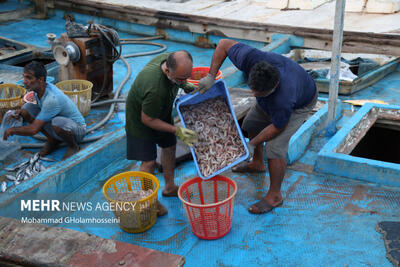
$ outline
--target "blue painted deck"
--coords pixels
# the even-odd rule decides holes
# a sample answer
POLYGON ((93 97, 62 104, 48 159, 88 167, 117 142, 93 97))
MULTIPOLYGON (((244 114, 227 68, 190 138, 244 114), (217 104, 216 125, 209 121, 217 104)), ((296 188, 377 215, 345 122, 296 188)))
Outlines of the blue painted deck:
POLYGON ((4 3, 0 4, 0 13, 3 12, 13 11, 18 9, 27 8, 25 7, 29 6, 29 2, 16 0, 10 0, 6 2, 8 3, 4 3))
MULTIPOLYGON (((150 248, 185 256, 187 266, 386 266, 392 266, 385 256, 385 249, 381 234, 375 231, 376 223, 385 220, 400 220, 400 186, 389 187, 347 178, 319 173, 313 170, 319 151, 330 140, 321 134, 322 130, 317 127, 306 150, 293 164, 289 165, 282 188, 285 201, 282 207, 267 215, 252 215, 247 212, 248 206, 266 194, 269 183, 268 174, 237 174, 227 171, 222 174, 235 180, 239 188, 235 201, 233 225, 230 233, 221 239, 213 241, 200 240, 192 234, 182 205, 178 198, 164 198, 159 191, 159 198, 169 211, 168 215, 158 219, 153 228, 142 234, 129 234, 124 232, 115 224, 91 224, 57 223, 52 225, 69 228, 150 248)), ((20 199, 55 198, 65 201, 84 201, 94 204, 106 201, 101 192, 101 187, 108 178, 123 171, 138 169, 139 163, 125 160, 124 114, 121 110, 99 133, 111 133, 108 137, 87 146, 67 162, 59 163, 32 179, 0 195, 0 216, 20 218, 27 215, 49 217, 50 213, 19 213, 20 199)), ((63 12, 59 11, 49 20, 27 20, 0 25, 0 35, 41 47, 46 47, 45 34, 51 31, 59 36, 64 30, 63 12)), ((372 86, 340 99, 380 99, 394 105, 400 105, 400 68, 372 86)), ((196 47, 188 43, 160 40, 156 41, 168 45, 168 51, 186 49, 192 53, 195 66, 209 66, 213 50, 196 47)), ((175 171, 176 183, 181 184, 186 180, 196 176, 195 165, 191 160, 177 166, 175 171)), ((134 71, 121 94, 126 95, 137 73, 153 56, 127 59, 134 71)), ((76 211, 64 214, 52 213, 52 216, 113 218, 111 211, 76 211)), ((114 89, 122 81, 126 71, 120 60, 114 66, 114 89)), ((123 55, 154 48, 131 45, 123 47, 123 55)), ((86 120, 92 123, 105 113, 106 109, 97 109, 86 120)), ((347 124, 351 117, 347 112, 338 122, 339 127, 347 124)), ((59 160, 65 151, 59 150, 50 156, 59 160)), ((120 38, 131 38, 139 36, 120 32, 120 38)), ((114 23, 125 28, 133 28, 136 26, 123 23, 114 23)), ((157 172, 162 190, 164 182, 162 174, 157 172)), ((18 160, 22 154, 17 154, 7 164, 18 160)), ((84 23, 91 18, 81 16, 79 22, 84 23)), ((176 36, 183 38, 189 34, 175 32, 176 36)), ((343 109, 349 111, 350 106, 343 103, 343 109)), ((227 59, 222 69, 231 65, 227 59)), ((238 86, 231 80, 230 86, 238 86)), ((151 31, 146 26, 142 31, 151 31)), ((327 93, 319 96, 328 98, 327 93)), ((0 175, 4 174, 4 170, 0 170, 0 175)), ((263 45, 255 43, 258 48, 263 45)))

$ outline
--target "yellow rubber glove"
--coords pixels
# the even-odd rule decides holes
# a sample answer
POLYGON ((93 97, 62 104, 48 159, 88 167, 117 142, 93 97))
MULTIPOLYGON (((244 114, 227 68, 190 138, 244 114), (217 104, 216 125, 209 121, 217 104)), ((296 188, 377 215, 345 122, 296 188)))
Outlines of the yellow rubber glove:
POLYGON ((197 133, 189 129, 178 126, 177 125, 177 129, 175 135, 181 140, 189 146, 193 146, 194 143, 198 142, 198 137, 197 133))

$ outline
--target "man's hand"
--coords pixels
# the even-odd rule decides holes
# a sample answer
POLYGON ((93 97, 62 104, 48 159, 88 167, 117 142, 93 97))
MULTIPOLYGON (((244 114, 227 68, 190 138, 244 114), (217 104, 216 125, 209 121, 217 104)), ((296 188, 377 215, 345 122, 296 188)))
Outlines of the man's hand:
POLYGON ((13 119, 18 120, 20 119, 22 110, 21 109, 19 110, 13 110, 11 111, 11 110, 7 112, 12 112, 9 114, 11 115, 7 116, 7 122, 10 122, 12 118, 13 119))
POLYGON ((181 140, 189 146, 191 146, 198 141, 198 137, 197 133, 189 129, 178 126, 177 125, 177 129, 175 135, 181 140))
POLYGON ((247 146, 249 153, 248 159, 251 160, 252 160, 256 146, 252 144, 249 142, 248 141, 247 146))
POLYGON ((198 89, 196 92, 198 91, 202 94, 209 90, 214 84, 216 78, 209 73, 205 77, 199 80, 199 84, 198 89))
POLYGON ((5 142, 8 138, 8 137, 13 135, 14 133, 12 132, 12 128, 7 128, 9 129, 6 129, 3 136, 3 140, 5 140, 5 142))

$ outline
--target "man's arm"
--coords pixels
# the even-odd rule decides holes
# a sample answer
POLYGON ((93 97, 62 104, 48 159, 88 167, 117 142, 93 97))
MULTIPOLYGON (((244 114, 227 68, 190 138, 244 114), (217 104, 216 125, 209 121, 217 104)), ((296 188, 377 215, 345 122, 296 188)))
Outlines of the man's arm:
POLYGON ((44 121, 35 119, 31 124, 25 126, 9 128, 4 132, 3 140, 7 140, 8 137, 13 135, 30 136, 37 134, 43 127, 44 126, 46 122, 44 121))
POLYGON ((257 146, 255 145, 262 144, 263 142, 267 142, 271 140, 281 133, 286 128, 287 124, 283 127, 279 129, 277 128, 271 123, 271 124, 266 127, 255 137, 250 141, 251 144, 257 146))
POLYGON ((228 54, 229 49, 233 46, 238 43, 238 42, 228 39, 221 39, 218 44, 214 52, 211 63, 209 73, 204 78, 200 79, 199 83, 198 90, 200 93, 204 93, 212 87, 214 83, 215 79, 216 76, 221 66, 226 58, 228 54))
POLYGON ((221 39, 218 44, 215 50, 213 55, 209 73, 215 78, 218 72, 218 71, 226 58, 228 54, 229 49, 233 46, 238 43, 238 42, 228 39, 221 39))
POLYGON ((167 132, 175 134, 176 132, 177 127, 168 123, 165 122, 157 118, 153 118, 147 115, 142 111, 141 114, 141 119, 142 123, 151 128, 158 131, 167 132))

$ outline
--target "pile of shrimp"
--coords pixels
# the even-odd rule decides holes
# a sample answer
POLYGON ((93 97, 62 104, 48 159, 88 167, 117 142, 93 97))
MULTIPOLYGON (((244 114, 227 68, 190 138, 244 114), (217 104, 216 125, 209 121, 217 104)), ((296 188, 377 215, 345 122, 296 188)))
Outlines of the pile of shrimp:
POLYGON ((200 171, 205 178, 217 171, 230 164, 246 153, 231 113, 225 99, 220 96, 194 105, 181 106, 181 111, 183 115, 184 121, 187 128, 193 130, 198 134, 199 140, 193 147, 196 155, 197 161, 200 171))

